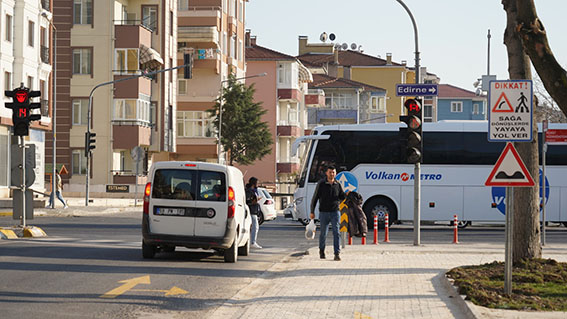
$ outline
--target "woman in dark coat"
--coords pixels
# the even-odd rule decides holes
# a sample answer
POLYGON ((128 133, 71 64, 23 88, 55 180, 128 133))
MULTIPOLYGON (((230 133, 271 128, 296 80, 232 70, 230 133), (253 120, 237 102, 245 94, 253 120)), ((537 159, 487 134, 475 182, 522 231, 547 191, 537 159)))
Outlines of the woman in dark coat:
POLYGON ((355 192, 349 192, 347 196, 346 203, 348 207, 348 218, 349 232, 352 237, 356 236, 359 237, 366 237, 367 229, 367 219, 365 214, 362 209, 363 199, 359 193, 355 192))

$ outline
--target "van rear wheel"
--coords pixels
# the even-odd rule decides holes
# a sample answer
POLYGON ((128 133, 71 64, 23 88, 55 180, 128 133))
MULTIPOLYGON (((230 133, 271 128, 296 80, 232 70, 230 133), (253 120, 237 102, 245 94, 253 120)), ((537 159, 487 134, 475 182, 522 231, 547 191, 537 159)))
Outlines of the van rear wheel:
MULTIPOLYGON (((244 246, 240 247, 238 247, 238 255, 243 256, 249 256, 250 248, 250 238, 249 238, 244 246)), ((250 232, 249 233, 250 235, 250 232)))
POLYGON ((143 240, 142 245, 142 252, 143 258, 148 259, 152 259, 155 255, 157 248, 157 247, 152 245, 146 244, 143 240))
POLYGON ((233 243, 230 248, 226 249, 224 252, 224 260, 225 262, 234 263, 237 261, 238 255, 238 249, 237 244, 238 240, 238 236, 236 235, 234 239, 233 243))

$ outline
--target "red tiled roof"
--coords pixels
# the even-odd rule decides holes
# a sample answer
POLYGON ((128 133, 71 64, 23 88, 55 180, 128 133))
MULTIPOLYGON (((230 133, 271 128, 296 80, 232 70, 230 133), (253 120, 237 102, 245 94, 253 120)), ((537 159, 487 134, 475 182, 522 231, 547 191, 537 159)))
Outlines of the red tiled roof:
POLYGON ((250 46, 246 48, 245 55, 247 60, 257 60, 255 61, 264 60, 273 60, 277 61, 286 60, 296 60, 296 58, 292 56, 275 51, 261 46, 255 45, 250 46))
POLYGON ((313 74, 313 82, 309 84, 309 88, 315 89, 320 88, 364 88, 364 90, 373 91, 386 91, 385 89, 369 85, 359 82, 342 78, 337 78, 326 75, 320 74, 313 74))
MULTIPOLYGON (((349 50, 344 51, 339 51, 339 65, 344 66, 385 66, 388 64, 386 60, 355 51, 349 50)), ((308 53, 297 57, 304 65, 313 66, 320 66, 334 61, 334 54, 322 54, 308 53)), ((397 66, 401 66, 403 65, 393 62, 392 61, 392 65, 397 66)))
POLYGON ((438 98, 453 98, 457 97, 461 98, 476 98, 478 97, 474 92, 463 89, 449 84, 439 84, 438 87, 438 98))

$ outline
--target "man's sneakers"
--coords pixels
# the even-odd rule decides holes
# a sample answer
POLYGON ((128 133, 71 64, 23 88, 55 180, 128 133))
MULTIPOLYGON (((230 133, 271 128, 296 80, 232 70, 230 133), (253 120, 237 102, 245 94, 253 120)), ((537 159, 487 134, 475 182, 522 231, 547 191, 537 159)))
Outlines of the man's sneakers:
POLYGON ((254 248, 258 249, 262 249, 262 245, 261 247, 258 243, 253 243, 251 246, 254 248))
POLYGON ((322 249, 319 250, 320 255, 320 259, 324 259, 326 258, 325 253, 326 252, 322 249))
POLYGON ((334 256, 334 260, 337 261, 341 261, 341 259, 339 255, 340 254, 335 254, 334 256))

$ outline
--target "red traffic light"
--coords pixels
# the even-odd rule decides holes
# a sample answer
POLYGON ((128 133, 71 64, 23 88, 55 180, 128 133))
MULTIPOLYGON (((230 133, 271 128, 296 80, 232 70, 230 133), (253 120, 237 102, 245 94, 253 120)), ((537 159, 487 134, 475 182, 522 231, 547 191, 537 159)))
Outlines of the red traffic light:
POLYGON ((15 92, 15 95, 17 102, 22 103, 24 103, 28 98, 28 92, 24 90, 19 90, 15 92))
POLYGON ((404 104, 404 105, 408 110, 408 112, 420 112, 421 110, 421 106, 418 101, 417 101, 414 99, 408 99, 404 104))

